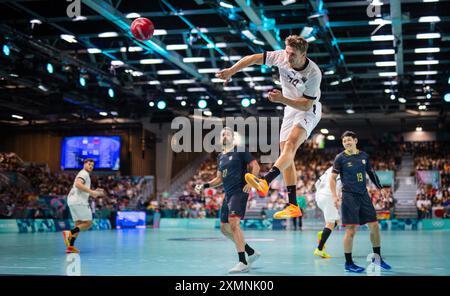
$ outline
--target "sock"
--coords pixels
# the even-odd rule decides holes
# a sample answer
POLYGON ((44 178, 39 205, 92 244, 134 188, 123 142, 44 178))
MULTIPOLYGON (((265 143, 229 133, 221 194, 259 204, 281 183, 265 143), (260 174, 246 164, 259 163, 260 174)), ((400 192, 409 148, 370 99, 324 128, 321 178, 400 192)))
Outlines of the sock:
POLYGON ((376 254, 380 256, 380 260, 381 258, 381 247, 373 247, 373 252, 376 254))
POLYGON ((352 253, 345 253, 346 264, 352 264, 353 262, 352 257, 352 253))
POLYGON ((70 241, 70 246, 74 246, 74 242, 75 244, 76 237, 72 237, 70 241))
POLYGON ((255 252, 253 248, 251 248, 247 243, 245 246, 245 252, 250 256, 254 254, 255 252))
POLYGON ((323 230, 321 239, 319 243, 318 248, 320 251, 322 250, 326 242, 332 231, 332 230, 326 227, 323 230))
POLYGON ((241 262, 245 264, 246 266, 247 264, 247 262, 245 256, 245 252, 238 252, 239 260, 241 262))
POLYGON ((265 176, 263 176, 263 179, 265 179, 269 185, 279 174, 280 176, 280 171, 277 167, 273 166, 265 176))
POLYGON ((287 186, 289 202, 291 204, 297 206, 296 191, 296 185, 290 185, 288 186, 287 186))
POLYGON ((72 235, 77 233, 81 231, 80 230, 78 227, 73 228, 75 229, 70 230, 70 231, 72 235))

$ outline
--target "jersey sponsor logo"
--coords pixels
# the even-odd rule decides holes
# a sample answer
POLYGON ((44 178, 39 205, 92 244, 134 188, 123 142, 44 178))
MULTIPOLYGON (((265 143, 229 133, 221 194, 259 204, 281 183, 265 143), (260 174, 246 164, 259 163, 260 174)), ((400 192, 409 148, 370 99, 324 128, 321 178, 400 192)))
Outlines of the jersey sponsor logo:
POLYGON ((347 167, 352 167, 352 162, 347 162, 347 167))
POLYGON ((362 163, 365 164, 366 164, 366 160, 364 159, 362 159, 362 163))

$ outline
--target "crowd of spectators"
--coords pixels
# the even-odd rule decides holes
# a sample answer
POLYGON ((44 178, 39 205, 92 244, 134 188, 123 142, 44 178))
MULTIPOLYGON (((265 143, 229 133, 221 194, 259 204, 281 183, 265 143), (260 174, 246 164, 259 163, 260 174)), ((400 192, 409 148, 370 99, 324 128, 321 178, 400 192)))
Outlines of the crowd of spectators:
MULTIPOLYGON (((209 158, 203 163, 192 178, 185 184, 181 195, 156 199, 152 196, 139 197, 138 181, 134 178, 109 175, 91 175, 92 188, 105 188, 107 196, 91 200, 91 206, 96 216, 106 216, 113 211, 130 209, 153 210, 169 213, 173 217, 188 218, 217 217, 224 197, 223 187, 205 189, 201 196, 194 191, 195 185, 206 182, 216 176, 217 168, 217 154, 211 154, 209 158)), ((0 173, 0 218, 68 218, 66 196, 73 184, 75 173, 61 173, 51 172, 46 165, 24 163, 15 153, 0 153, 0 171, 9 177, 18 175, 29 181, 28 186, 6 181, 0 173)), ((388 145, 384 148, 375 148, 369 152, 373 168, 377 170, 396 170, 401 160, 402 153, 408 152, 414 155, 415 170, 439 170, 442 184, 438 189, 427 185, 420 185, 417 192, 417 207, 420 218, 432 217, 432 207, 443 207, 443 217, 448 217, 450 198, 450 153, 448 145, 433 143, 405 143, 398 146, 388 145)), ((314 183, 332 164, 335 156, 339 150, 325 149, 317 149, 307 142, 299 150, 295 160, 295 165, 297 172, 297 196, 304 198, 309 209, 316 209, 314 183)), ((267 210, 280 210, 284 208, 287 200, 287 193, 281 176, 273 181, 267 198, 261 200, 255 192, 250 192, 248 205, 249 209, 263 206, 267 210)), ((377 211, 392 210, 394 203, 392 188, 388 188, 390 193, 385 199, 369 181, 368 192, 377 211)), ((273 164, 261 164, 261 174, 266 173, 273 164)))
MULTIPOLYGON (((0 156, 0 174, 11 177, 7 179, 2 178, 2 182, 0 192, 0 218, 68 218, 69 214, 66 197, 72 187, 76 173, 74 172, 68 173, 66 172, 62 173, 50 172, 47 166, 43 165, 24 163, 18 156, 13 153, 2 153, 0 156), (22 176, 29 181, 29 186, 21 186, 10 181, 18 178, 16 176, 22 176)), ((106 191, 106 196, 93 199, 89 199, 95 216, 100 217, 107 216, 110 212, 119 210, 132 209, 130 202, 139 198, 140 192, 139 179, 128 177, 123 177, 111 175, 99 175, 91 174, 91 180, 92 188, 102 188, 106 191)), ((133 205, 133 209, 137 206, 143 204, 149 197, 145 197, 144 201, 140 198, 137 205, 133 205)))
POLYGON ((416 195, 416 205, 419 219, 437 217, 450 218, 450 147, 445 142, 441 143, 437 142, 424 142, 420 143, 408 143, 406 146, 407 151, 413 154, 415 170, 412 174, 417 174, 418 171, 439 171, 439 178, 438 183, 435 187, 431 184, 421 184, 419 179, 418 187, 416 195))
MULTIPOLYGON (((206 212, 206 217, 213 217, 217 214, 217 210, 209 210, 212 208, 219 208, 224 197, 224 194, 220 187, 216 189, 208 189, 201 195, 196 194, 193 189, 195 185, 204 183, 215 177, 217 169, 217 165, 216 161, 217 155, 212 154, 203 164, 198 171, 185 185, 183 195, 178 198, 179 202, 161 203, 166 208, 179 210, 177 216, 182 216, 195 217, 198 213, 191 208, 198 208, 201 213, 206 212)), ((297 184, 297 197, 306 199, 308 209, 316 209, 315 196, 315 189, 314 185, 317 180, 332 164, 335 156, 339 150, 333 149, 315 149, 312 143, 305 143, 299 150, 295 160, 295 164, 298 178, 297 184)), ((280 210, 284 208, 287 200, 287 192, 281 176, 272 182, 271 187, 267 196, 263 201, 256 202, 259 198, 255 192, 249 193, 249 201, 247 205, 249 209, 259 207, 263 207, 267 210, 280 210)), ((394 148, 374 153, 375 157, 372 161, 373 167, 378 170, 395 170, 399 162, 399 157, 398 153, 394 153, 394 148)), ((378 190, 372 186, 368 186, 369 193, 377 210, 391 210, 394 204, 392 188, 389 188, 390 196, 383 198, 378 190)), ((266 173, 273 164, 260 164, 261 168, 261 174, 266 173)))

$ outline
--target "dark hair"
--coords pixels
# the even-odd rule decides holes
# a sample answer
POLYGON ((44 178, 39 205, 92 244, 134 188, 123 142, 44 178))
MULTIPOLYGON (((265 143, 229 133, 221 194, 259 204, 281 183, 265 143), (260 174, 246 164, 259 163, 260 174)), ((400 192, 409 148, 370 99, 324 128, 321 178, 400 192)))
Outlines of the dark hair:
POLYGON ((356 133, 352 131, 346 131, 342 134, 341 139, 343 139, 345 137, 350 137, 354 139, 358 138, 357 137, 356 133))
POLYGON ((90 162, 94 163, 94 159, 90 158, 88 158, 83 161, 84 164, 90 162))

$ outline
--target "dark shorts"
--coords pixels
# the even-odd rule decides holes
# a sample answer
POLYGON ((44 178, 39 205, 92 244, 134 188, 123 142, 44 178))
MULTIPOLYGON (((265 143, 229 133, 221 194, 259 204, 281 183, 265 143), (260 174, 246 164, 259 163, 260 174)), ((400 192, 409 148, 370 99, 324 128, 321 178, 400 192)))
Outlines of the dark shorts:
POLYGON ((353 225, 363 225, 370 222, 376 222, 377 218, 375 209, 371 201, 371 199, 368 193, 362 194, 346 192, 342 192, 342 206, 341 210, 342 214, 342 226, 353 225))
POLYGON ((228 217, 239 217, 242 219, 244 218, 246 210, 248 198, 248 194, 244 192, 238 192, 240 193, 235 193, 231 195, 225 195, 221 210, 221 223, 228 223, 228 217))

